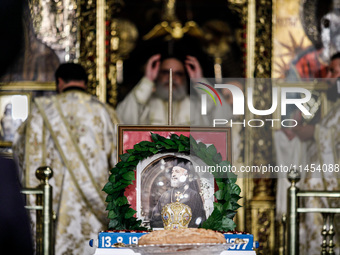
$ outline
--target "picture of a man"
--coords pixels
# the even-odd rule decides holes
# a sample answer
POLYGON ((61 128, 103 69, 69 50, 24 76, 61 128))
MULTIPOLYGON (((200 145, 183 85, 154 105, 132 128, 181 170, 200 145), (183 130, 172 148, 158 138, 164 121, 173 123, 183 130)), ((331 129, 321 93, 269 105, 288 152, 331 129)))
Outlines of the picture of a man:
POLYGON ((167 204, 172 203, 177 201, 178 197, 180 202, 187 205, 191 208, 192 214, 192 219, 190 223, 189 222, 189 227, 198 227, 202 222, 206 220, 206 214, 204 208, 202 199, 199 193, 191 188, 190 187, 190 183, 189 176, 192 166, 191 161, 184 159, 178 159, 176 163, 173 167, 171 172, 170 187, 167 191, 162 194, 152 212, 152 215, 150 220, 150 224, 152 228, 163 228, 163 223, 161 217, 161 212, 163 207, 167 204))

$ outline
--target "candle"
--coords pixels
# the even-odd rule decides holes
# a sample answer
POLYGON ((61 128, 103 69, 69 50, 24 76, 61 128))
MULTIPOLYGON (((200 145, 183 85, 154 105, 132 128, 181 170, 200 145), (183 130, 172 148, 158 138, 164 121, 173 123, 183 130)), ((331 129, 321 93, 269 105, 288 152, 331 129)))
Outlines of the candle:
POLYGON ((169 72, 169 94, 168 111, 168 125, 172 125, 172 84, 173 86, 172 77, 172 69, 170 69, 169 72))

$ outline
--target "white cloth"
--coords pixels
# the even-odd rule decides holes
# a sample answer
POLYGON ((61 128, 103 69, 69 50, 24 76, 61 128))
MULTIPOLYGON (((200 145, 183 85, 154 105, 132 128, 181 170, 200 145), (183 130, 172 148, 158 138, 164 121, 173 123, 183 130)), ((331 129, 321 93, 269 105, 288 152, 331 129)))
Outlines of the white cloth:
MULTIPOLYGON (((294 166, 298 167, 299 165, 306 166, 306 151, 307 147, 305 142, 301 142, 298 137, 295 137, 290 141, 285 134, 281 130, 274 133, 274 142, 276 154, 276 164, 279 166, 285 166, 289 167, 294 166)), ((276 203, 276 216, 277 220, 281 221, 282 215, 287 213, 287 191, 290 186, 290 183, 287 178, 287 173, 283 173, 278 176, 277 184, 276 203)), ((304 178, 304 174, 302 174, 300 178, 304 178)))
MULTIPOLYGON (((118 106, 116 110, 120 120, 125 124, 144 125, 164 125, 168 124, 168 102, 157 97, 152 93, 155 87, 154 83, 144 76, 140 81, 118 106)), ((210 101, 208 101, 207 112, 208 110, 208 117, 203 117, 200 115, 201 103, 199 96, 195 101, 187 95, 183 100, 177 101, 173 101, 173 107, 172 111, 173 119, 173 125, 194 125, 211 126, 213 117, 220 118, 231 119, 232 117, 231 107, 222 98, 223 108, 214 108, 210 101)))
MULTIPOLYGON (((96 98, 82 91, 72 90, 50 98, 39 98, 32 106, 31 114, 25 123, 18 130, 13 147, 25 176, 25 187, 36 187, 40 183, 35 176, 36 169, 43 165, 51 166, 54 172, 50 182, 53 188, 53 209, 56 214, 56 255, 63 254, 91 254, 85 243, 97 235, 99 231, 107 229, 106 222, 105 204, 98 200, 99 207, 93 212, 86 203, 89 198, 81 194, 80 190, 85 194, 89 192, 85 189, 86 185, 78 187, 80 183, 87 183, 83 175, 77 175, 74 179, 71 173, 76 173, 80 168, 80 163, 85 164, 89 169, 92 182, 98 186, 98 194, 105 198, 105 194, 101 190, 107 182, 109 171, 116 161, 116 128, 117 118, 113 109, 103 104, 96 98), (69 131, 55 130, 45 124, 59 125, 58 121, 63 122, 69 131), (71 149, 73 141, 80 150, 80 154, 71 149), (61 113, 62 119, 57 115, 58 107, 61 113), (44 114, 51 114, 45 118, 44 114)), ((33 204, 35 199, 30 197, 28 203, 33 204)), ((96 207, 97 201, 91 201, 96 207)))

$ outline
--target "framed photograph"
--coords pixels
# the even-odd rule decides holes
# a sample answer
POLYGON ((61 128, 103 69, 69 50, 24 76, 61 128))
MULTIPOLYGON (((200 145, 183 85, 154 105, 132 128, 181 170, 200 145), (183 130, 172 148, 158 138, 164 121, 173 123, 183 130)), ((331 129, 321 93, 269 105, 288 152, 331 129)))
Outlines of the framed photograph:
POLYGON ((5 92, 1 91, 0 94, 0 146, 2 149, 11 147, 16 129, 21 125, 21 123, 25 121, 30 111, 31 92, 5 92))
MULTIPOLYGON (((201 159, 188 153, 172 152, 166 152, 164 153, 157 153, 150 157, 148 157, 138 163, 135 173, 135 181, 125 189, 125 194, 132 208, 137 211, 136 217, 142 220, 145 226, 150 226, 154 229, 163 227, 160 215, 161 209, 165 204, 176 201, 178 195, 180 201, 190 206, 193 213, 193 219, 190 223, 189 227, 196 227, 203 221, 209 217, 213 210, 214 194, 217 188, 213 175, 208 171, 202 170, 206 165, 201 159), (182 190, 177 186, 181 185, 187 187, 182 190), (184 177, 185 185, 179 183, 184 177)), ((179 126, 127 126, 123 125, 118 127, 118 149, 119 155, 126 153, 128 149, 133 149, 135 145, 143 141, 152 141, 151 132, 162 136, 168 138, 173 134, 186 136, 190 136, 208 146, 214 144, 216 148, 217 152, 221 154, 223 160, 227 160, 231 162, 231 128, 194 128, 179 126)))

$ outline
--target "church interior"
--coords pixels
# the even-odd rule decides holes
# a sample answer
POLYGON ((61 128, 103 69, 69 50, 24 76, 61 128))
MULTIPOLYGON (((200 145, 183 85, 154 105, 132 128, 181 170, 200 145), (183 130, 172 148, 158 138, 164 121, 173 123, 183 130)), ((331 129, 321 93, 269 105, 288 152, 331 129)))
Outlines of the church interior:
MULTIPOLYGON (((165 175, 157 175, 158 169, 168 169, 175 159, 168 155, 154 161, 150 160, 133 169, 132 176, 125 175, 127 183, 135 183, 122 191, 117 186, 119 163, 144 159, 146 156, 127 159, 118 156, 127 152, 131 154, 144 150, 159 153, 160 147, 132 146, 144 139, 128 140, 131 131, 140 134, 154 132, 168 138, 152 135, 152 139, 169 146, 165 151, 175 150, 172 143, 179 144, 179 153, 192 151, 185 148, 187 140, 179 140, 182 134, 193 133, 194 141, 205 141, 203 131, 182 120, 187 118, 183 111, 193 110, 192 83, 189 79, 197 75, 197 65, 210 84, 232 84, 243 96, 242 100, 226 90, 218 90, 215 104, 222 100, 233 113, 224 124, 215 129, 210 123, 209 132, 224 133, 226 144, 221 152, 216 144, 221 159, 238 169, 244 167, 260 169, 257 173, 239 175, 236 182, 238 193, 231 193, 237 206, 227 210, 236 225, 235 233, 250 233, 258 244, 253 253, 236 253, 241 254, 309 254, 340 254, 340 177, 339 173, 340 155, 340 125, 339 121, 340 67, 337 74, 336 61, 340 61, 340 22, 340 1, 333 0, 149 0, 22 0, 22 42, 15 59, 0 78, 0 150, 3 157, 15 159, 21 170, 23 164, 38 159, 38 152, 30 151, 27 144, 18 149, 27 148, 24 157, 15 155, 16 136, 29 131, 24 125, 34 119, 36 98, 48 117, 49 105, 38 98, 59 97, 56 81, 56 71, 61 64, 70 62, 80 64, 87 73, 86 93, 93 96, 116 112, 114 123, 115 156, 112 160, 113 170, 107 165, 110 177, 100 176, 98 183, 108 183, 98 189, 104 189, 111 229, 123 230, 114 223, 114 209, 110 207, 115 188, 121 196, 121 209, 128 202, 133 205, 130 214, 149 222, 153 216, 153 208, 167 191, 165 186, 156 192, 156 184, 170 182, 165 175), (149 77, 147 71, 158 70, 166 60, 175 56, 182 61, 187 85, 183 93, 187 96, 187 109, 180 109, 175 93, 170 97, 168 92, 160 106, 155 100, 145 112, 125 101, 131 96, 145 93, 150 86, 140 82, 149 77), (296 106, 304 113, 298 115, 283 114, 284 99, 288 104, 298 97, 284 98, 283 94, 292 92, 309 94, 309 99, 296 106), (298 129, 299 125, 312 127, 311 136, 307 138, 308 130, 298 129), (240 103, 244 110, 243 116, 235 114, 240 103), (129 121, 129 113, 141 121, 129 121), (277 109, 267 114, 260 113, 273 107, 277 109), (162 119, 150 114, 154 110, 162 119), (178 141, 174 139, 170 134, 178 134, 178 141), (134 194, 133 203, 127 194, 134 194), (297 123, 293 127, 289 121, 297 123), (143 118, 147 113, 150 119, 143 118), (150 205, 146 210, 144 203, 150 205), (331 83, 336 85, 329 89, 331 83), (150 197, 142 196, 150 193, 150 197)), ((64 185, 58 169, 59 163, 68 169, 64 153, 59 161, 39 160, 37 173, 29 172, 45 195, 36 201, 43 210, 37 213, 37 235, 34 242, 37 254, 95 254, 78 252, 77 248, 62 252, 53 246, 55 234, 53 228, 58 228, 58 213, 53 200, 55 195, 66 196, 54 186, 64 185)), ((207 177, 201 177, 210 188, 205 190, 211 193, 211 205, 203 201, 204 207, 210 207, 209 215, 220 201, 228 201, 233 198, 218 198, 215 192, 222 187, 216 177, 211 183, 207 177)), ((175 68, 160 70, 169 81, 174 83, 174 91, 182 73, 175 68)), ((189 188, 191 196, 196 196, 204 181, 191 181, 189 188)), ((88 154, 81 155, 80 163, 96 154, 89 148, 75 146, 74 153, 84 149, 88 154)), ((25 184, 26 173, 18 171, 23 193, 29 194, 32 187, 25 184)), ((30 144, 40 143, 40 133, 24 138, 30 144)), ((50 125, 41 131, 41 140, 54 125, 51 118, 50 125)), ((47 158, 54 153, 48 145, 41 153, 47 158)), ((84 168, 92 172, 96 163, 89 161, 84 168)), ((82 140, 82 134, 68 138, 76 143, 82 140)), ((56 138, 63 147, 56 121, 56 138)), ((89 244, 69 242, 68 246, 85 246, 89 244)), ((78 220, 66 222, 71 227, 77 226, 78 220)), ((68 110, 76 112, 77 107, 70 103, 68 110)), ((95 110, 89 108, 83 117, 95 110)), ((82 212, 81 217, 86 217, 87 213, 76 207, 82 212)), ((99 134, 96 141, 104 138, 99 134)), ((156 93, 154 88, 147 93, 156 93)), ((42 143, 50 143, 47 138, 42 143)))

